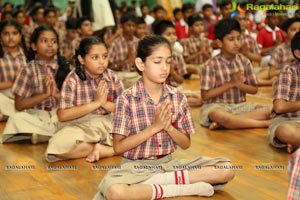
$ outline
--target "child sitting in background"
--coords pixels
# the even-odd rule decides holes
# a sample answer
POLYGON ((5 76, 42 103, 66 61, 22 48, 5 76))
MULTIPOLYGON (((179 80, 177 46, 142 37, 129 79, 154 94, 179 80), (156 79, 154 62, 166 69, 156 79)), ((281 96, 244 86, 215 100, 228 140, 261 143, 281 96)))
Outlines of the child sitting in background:
POLYGON ((287 151, 291 152, 300 146, 300 127, 299 129, 300 121, 299 119, 300 115, 300 89, 299 91, 300 80, 300 32, 297 32, 291 41, 291 49, 296 61, 286 66, 280 73, 278 79, 274 83, 273 90, 274 88, 273 114, 271 123, 267 131, 267 133, 270 144, 277 148, 283 148, 287 147, 287 151))
MULTIPOLYGON (((171 85, 175 87, 181 86, 179 85, 183 83, 184 79, 184 76, 189 73, 188 72, 186 68, 186 65, 183 58, 181 54, 174 50, 174 45, 177 39, 177 38, 174 26, 172 22, 166 20, 162 20, 156 22, 153 27, 153 30, 155 34, 160 35, 167 39, 171 44, 173 49, 172 56, 172 63, 170 73, 168 78, 166 82, 171 85)), ((202 105, 202 100, 201 102, 200 94, 198 94, 198 90, 195 94, 190 92, 185 94, 188 96, 188 100, 189 104, 194 106, 198 106, 202 105)))
POLYGON ((282 69, 287 65, 291 63, 295 59, 292 53, 291 48, 291 41, 294 36, 300 29, 300 19, 298 18, 288 18, 282 23, 281 27, 286 38, 285 42, 284 42, 276 47, 272 52, 270 60, 268 64, 268 67, 265 71, 265 76, 259 76, 269 84, 267 85, 272 85, 274 81, 277 77, 282 69))
POLYGON ((10 117, 6 124, 3 134, 3 138, 2 142, 10 142, 27 139, 30 139, 33 144, 40 142, 46 142, 55 133, 57 126, 57 119, 56 110, 59 97, 59 90, 65 77, 69 71, 69 65, 66 64, 66 58, 61 57, 59 49, 59 38, 57 33, 51 26, 38 26, 32 34, 30 41, 31 46, 29 50, 28 57, 29 63, 21 69, 14 82, 12 87, 12 91, 15 95, 15 108, 19 111, 10 117))
POLYGON ((14 20, 5 20, 0 23, 0 85, 0 121, 6 121, 8 117, 12 115, 16 112, 14 104, 14 96, 12 92, 11 93, 11 88, 16 77, 18 73, 21 68, 27 65, 26 61, 27 49, 24 37, 22 34, 22 27, 14 20))
POLYGON ((222 19, 215 26, 216 41, 221 48, 221 53, 207 61, 202 69, 201 78, 201 93, 204 104, 200 111, 200 124, 207 127, 212 130, 221 127, 232 129, 245 128, 268 127, 271 110, 270 107, 261 105, 254 103, 250 103, 246 102, 246 93, 254 94, 257 93, 257 81, 250 60, 241 54, 239 54, 240 46, 240 36, 241 30, 239 22, 233 19, 222 19))
POLYGON ((92 162, 96 161, 102 158, 114 155, 111 138, 109 136, 109 132, 111 128, 112 113, 114 112, 116 98, 123 92, 124 87, 122 82, 112 70, 107 69, 108 63, 108 53, 105 43, 94 37, 89 37, 82 40, 76 54, 76 69, 71 72, 64 82, 61 92, 59 104, 59 108, 57 112, 59 121, 62 122, 59 127, 63 127, 50 139, 46 152, 46 157, 47 161, 52 162, 61 160, 72 159, 87 157, 87 161, 92 162))
POLYGON ((182 45, 184 50, 183 54, 185 62, 194 66, 200 71, 200 65, 204 63, 207 60, 211 58, 212 54, 212 50, 210 42, 204 35, 203 32, 203 19, 198 15, 200 14, 192 14, 188 19, 189 33, 189 37, 184 39, 180 40, 180 42, 182 45))

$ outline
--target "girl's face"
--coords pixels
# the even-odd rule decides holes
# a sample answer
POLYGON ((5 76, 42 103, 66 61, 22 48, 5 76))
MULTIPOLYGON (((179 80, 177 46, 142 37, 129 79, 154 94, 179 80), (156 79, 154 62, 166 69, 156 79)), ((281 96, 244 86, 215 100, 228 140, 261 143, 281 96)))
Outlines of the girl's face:
POLYGON ((171 27, 168 27, 162 34, 162 36, 168 40, 173 46, 176 41, 177 39, 177 37, 176 33, 175 28, 171 27))
POLYGON ((108 53, 107 49, 104 44, 95 44, 91 46, 91 48, 87 54, 83 57, 79 55, 78 58, 80 62, 85 68, 90 75, 95 78, 96 78, 103 73, 106 69, 108 65, 108 53))
POLYGON ((141 65, 138 66, 141 72, 142 70, 143 74, 144 81, 148 81, 159 84, 164 83, 167 78, 168 78, 172 61, 172 57, 171 52, 168 46, 166 45, 160 45, 154 50, 150 56, 146 58, 145 62, 141 65))
POLYGON ((0 38, 2 42, 2 45, 7 48, 14 48, 18 46, 20 44, 21 40, 21 34, 16 27, 12 25, 7 25, 9 26, 4 27, 3 31, 1 32, 1 36, 0 38))
POLYGON ((58 49, 58 41, 56 36, 55 33, 50 30, 45 30, 47 31, 42 31, 38 38, 36 43, 32 43, 31 46, 31 47, 36 53, 37 58, 43 60, 52 60, 57 53, 58 49))

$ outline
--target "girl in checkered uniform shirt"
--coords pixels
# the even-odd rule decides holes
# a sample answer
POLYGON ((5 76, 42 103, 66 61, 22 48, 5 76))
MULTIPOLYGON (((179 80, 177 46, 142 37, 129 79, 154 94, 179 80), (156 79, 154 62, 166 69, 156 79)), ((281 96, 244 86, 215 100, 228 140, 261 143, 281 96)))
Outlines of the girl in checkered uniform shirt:
POLYGON ((11 89, 13 82, 16 77, 18 72, 21 67, 26 65, 26 59, 27 49, 25 44, 25 40, 22 34, 22 29, 20 25, 16 21, 12 20, 5 20, 0 23, 0 84, 0 121, 7 120, 7 117, 12 115, 15 113, 14 102, 14 96, 11 91, 11 89))
POLYGON ((33 144, 40 142, 44 142, 49 140, 56 130, 57 122, 56 109, 59 96, 59 89, 65 77, 69 71, 69 66, 66 62, 65 58, 60 56, 59 47, 59 38, 57 32, 52 27, 46 26, 40 26, 34 30, 31 36, 30 43, 30 47, 27 58, 29 62, 26 66, 22 67, 12 87, 12 91, 15 96, 15 108, 19 111, 10 117, 3 132, 3 142, 11 142, 26 139, 30 139, 33 144))
POLYGON ((112 127, 112 114, 114 110, 116 98, 123 92, 124 88, 123 84, 114 71, 107 69, 108 63, 108 52, 104 42, 94 37, 88 37, 81 41, 79 47, 76 51, 75 60, 76 58, 76 69, 70 73, 64 82, 61 92, 58 111, 58 117, 60 122, 60 130, 50 139, 46 154, 47 161, 52 162, 69 159, 84 158, 89 162, 93 162, 105 157, 113 156, 114 152, 112 147, 112 141, 109 132, 112 127))

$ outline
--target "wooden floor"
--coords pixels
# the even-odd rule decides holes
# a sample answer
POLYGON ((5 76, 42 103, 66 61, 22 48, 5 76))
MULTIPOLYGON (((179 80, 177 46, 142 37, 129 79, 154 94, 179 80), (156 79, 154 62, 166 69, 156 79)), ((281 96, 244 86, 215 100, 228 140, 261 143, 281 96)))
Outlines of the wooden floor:
MULTIPOLYGON (((174 155, 178 157, 191 159, 199 155, 212 156, 225 156, 232 160, 233 164, 237 168, 235 178, 225 187, 220 191, 216 192, 214 196, 208 199, 214 200, 279 200, 286 199, 289 179, 287 169, 287 163, 290 156, 285 151, 272 148, 268 143, 266 139, 266 129, 224 130, 209 131, 199 125, 199 108, 193 107, 192 112, 196 127, 197 132, 192 135, 192 144, 190 148, 184 151, 179 149, 174 155), (261 169, 265 166, 274 168, 272 170, 261 169)), ((113 157, 105 159, 93 164, 88 163, 83 159, 60 162, 54 164, 50 164, 45 161, 44 154, 47 144, 43 144, 33 145, 28 142, 20 143, 0 144, 0 200, 29 199, 37 200, 44 199, 51 200, 62 199, 66 200, 71 199, 91 199, 97 191, 98 184, 106 173, 106 170, 98 170, 103 166, 117 166, 121 157, 113 157), (68 167, 70 170, 52 170, 53 166, 64 167, 68 167), (30 169, 24 170, 11 170, 16 167, 25 167, 30 169)), ((260 87, 257 95, 248 96, 249 101, 268 103, 272 103, 272 89, 267 87, 260 87)), ((185 81, 184 88, 195 89, 199 88, 199 80, 194 80, 185 81)), ((207 199, 199 197, 185 197, 173 199, 207 199)), ((0 133, 4 127, 6 123, 0 123, 0 133)))

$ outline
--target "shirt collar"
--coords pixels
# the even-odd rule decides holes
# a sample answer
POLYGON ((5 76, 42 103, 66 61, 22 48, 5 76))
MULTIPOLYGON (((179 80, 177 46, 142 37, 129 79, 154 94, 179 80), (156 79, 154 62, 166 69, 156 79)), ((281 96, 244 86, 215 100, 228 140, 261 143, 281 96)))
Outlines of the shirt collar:
MULTIPOLYGON (((18 54, 15 56, 14 57, 22 56, 26 56, 25 55, 22 48, 19 46, 18 49, 18 54)), ((12 52, 9 52, 4 46, 3 48, 4 54, 7 55, 12 56, 13 57, 11 53, 12 52)))
POLYGON ((269 25, 266 25, 265 27, 268 32, 279 31, 280 29, 276 26, 274 30, 272 29, 271 28, 269 25))
POLYGON ((107 69, 98 77, 97 78, 93 78, 87 70, 85 68, 85 72, 87 80, 95 80, 97 82, 100 80, 104 80, 108 82, 109 81, 111 80, 109 79, 107 69))
MULTIPOLYGON (((149 95, 146 91, 144 87, 143 80, 143 78, 140 78, 132 87, 132 95, 137 98, 148 98, 149 96, 149 95)), ((162 96, 165 97, 169 95, 170 94, 175 94, 175 89, 169 86, 165 83, 163 83, 163 92, 162 96)))
POLYGON ((36 64, 40 66, 46 66, 53 69, 58 69, 58 63, 56 59, 53 59, 49 61, 41 60, 35 60, 36 64))

